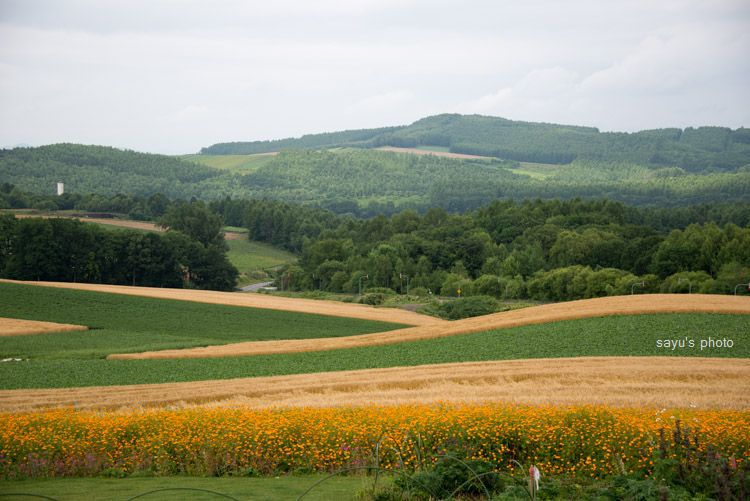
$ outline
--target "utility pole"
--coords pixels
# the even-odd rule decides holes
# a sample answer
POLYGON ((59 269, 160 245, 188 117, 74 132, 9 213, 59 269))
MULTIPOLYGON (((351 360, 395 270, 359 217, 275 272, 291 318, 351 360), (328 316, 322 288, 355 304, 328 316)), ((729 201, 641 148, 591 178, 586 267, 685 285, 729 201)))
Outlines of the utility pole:
POLYGON ((361 297, 362 293, 362 283, 363 279, 365 280, 369 280, 369 275, 367 274, 360 276, 359 281, 359 294, 361 297))
POLYGON ((406 278, 407 282, 406 291, 406 295, 410 294, 409 293, 409 287, 410 279, 408 275, 401 273, 399 274, 401 281, 401 289, 403 294, 403 279, 406 278))

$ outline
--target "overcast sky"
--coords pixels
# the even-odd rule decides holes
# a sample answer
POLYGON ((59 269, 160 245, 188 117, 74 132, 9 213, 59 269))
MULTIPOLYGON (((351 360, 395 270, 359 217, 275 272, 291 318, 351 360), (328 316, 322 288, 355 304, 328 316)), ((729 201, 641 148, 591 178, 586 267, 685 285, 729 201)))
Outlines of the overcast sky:
POLYGON ((750 126, 750 2, 746 0, 624 0, 511 1, 491 0, 269 0, 259 1, 97 0, 0 0, 0 143, 2 147, 68 142, 109 145, 151 152, 188 153, 216 142, 280 138, 316 132, 406 124, 425 116, 447 112, 476 113, 522 120, 595 126, 603 130, 631 131, 670 126, 722 125, 731 127, 750 126))

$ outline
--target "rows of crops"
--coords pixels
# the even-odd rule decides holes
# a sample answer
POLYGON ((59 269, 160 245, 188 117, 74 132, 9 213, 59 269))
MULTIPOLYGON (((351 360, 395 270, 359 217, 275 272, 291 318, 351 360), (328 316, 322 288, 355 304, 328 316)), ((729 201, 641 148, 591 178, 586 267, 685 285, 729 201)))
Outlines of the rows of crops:
MULTIPOLYGON (((750 358, 750 333, 745 315, 701 314, 659 314, 609 317, 566 321, 396 344, 317 352, 206 359, 128 360, 106 360, 94 357, 123 350, 115 331, 110 339, 102 330, 67 334, 63 337, 53 334, 2 339, 0 343, 6 356, 25 359, 17 364, 0 364, 0 389, 45 388, 174 382, 307 373, 457 362, 589 356, 686 356, 750 358), (695 348, 657 348, 659 339, 695 339, 695 348), (699 340, 709 337, 732 340, 732 347, 712 347, 701 350, 699 340)), ((128 343, 151 343, 150 334, 131 333, 127 339, 128 343)), ((203 338, 205 344, 216 344, 213 339, 203 338)), ((284 327, 293 330, 293 323, 284 327)))

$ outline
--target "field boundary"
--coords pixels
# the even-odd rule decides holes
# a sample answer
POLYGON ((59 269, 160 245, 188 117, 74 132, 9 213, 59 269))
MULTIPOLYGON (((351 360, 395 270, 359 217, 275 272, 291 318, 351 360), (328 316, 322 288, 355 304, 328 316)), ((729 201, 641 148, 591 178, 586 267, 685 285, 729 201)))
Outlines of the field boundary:
POLYGON ((151 407, 193 407, 198 406, 264 408, 289 407, 343 407, 421 403, 459 402, 463 403, 492 402, 539 405, 603 404, 619 407, 750 409, 750 359, 667 357, 579 357, 552 359, 535 359, 457 363, 264 377, 172 383, 51 389, 0 390, 0 412, 23 412, 60 407, 74 407, 78 409, 120 409, 129 411, 151 407))
POLYGON ((606 316, 672 313, 701 313, 750 314, 750 298, 745 297, 712 295, 651 294, 647 295, 616 296, 542 305, 450 322, 437 323, 379 333, 343 337, 300 340, 266 341, 245 342, 225 345, 186 349, 110 355, 107 359, 154 359, 177 358, 205 358, 320 351, 389 344, 451 336, 544 323, 606 316))

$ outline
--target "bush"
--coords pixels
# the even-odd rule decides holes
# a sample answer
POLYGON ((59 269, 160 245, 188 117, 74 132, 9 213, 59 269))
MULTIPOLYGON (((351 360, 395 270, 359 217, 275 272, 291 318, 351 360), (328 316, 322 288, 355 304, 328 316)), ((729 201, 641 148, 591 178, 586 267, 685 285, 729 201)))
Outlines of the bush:
POLYGON ((381 305, 385 301, 386 295, 382 293, 366 293, 360 297, 358 302, 362 304, 375 305, 381 305))
POLYGON ((409 295, 412 296, 421 297, 425 297, 429 296, 429 294, 428 290, 424 287, 412 287, 409 291, 409 295))
POLYGON ((388 295, 392 295, 396 294, 394 290, 390 288, 384 287, 372 287, 365 289, 364 293, 365 292, 368 293, 376 293, 388 295))
POLYGON ((462 460, 452 456, 444 456, 439 459, 431 469, 426 469, 416 472, 410 477, 398 477, 395 481, 395 486, 410 493, 435 497, 442 499, 452 495, 479 496, 487 492, 495 492, 502 491, 505 486, 502 477, 493 471, 493 467, 491 463, 479 460, 462 460))
POLYGON ((440 304, 439 313, 441 317, 453 320, 489 314, 498 311, 499 304, 494 298, 487 296, 474 296, 470 297, 460 298, 440 304))

